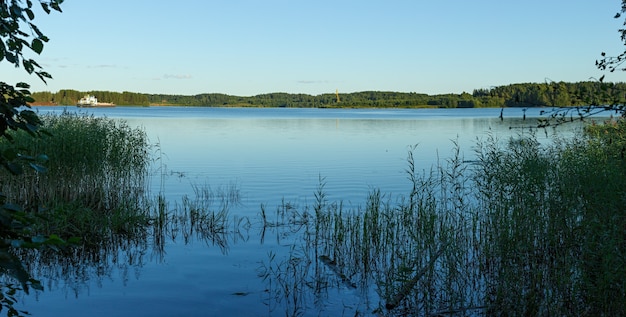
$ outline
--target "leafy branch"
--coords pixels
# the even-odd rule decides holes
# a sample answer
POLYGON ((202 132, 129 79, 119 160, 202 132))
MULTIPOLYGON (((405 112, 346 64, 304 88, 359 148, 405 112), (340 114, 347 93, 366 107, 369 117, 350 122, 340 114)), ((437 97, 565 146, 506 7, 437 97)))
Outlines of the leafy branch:
MULTIPOLYGON (((23 66, 24 70, 30 74, 34 73, 44 82, 48 79, 52 78, 50 74, 44 71, 41 66, 35 60, 24 56, 24 48, 27 48, 38 55, 42 53, 44 46, 49 40, 32 21, 36 18, 33 9, 33 4, 31 0, 26 0, 25 4, 19 0, 5 0, 0 3, 0 62, 4 60, 18 67, 23 66), (23 31, 24 25, 30 30, 30 34, 23 31)), ((49 1, 40 1, 40 5, 45 12, 49 14, 52 10, 62 12, 60 5, 64 0, 51 0, 49 1)))

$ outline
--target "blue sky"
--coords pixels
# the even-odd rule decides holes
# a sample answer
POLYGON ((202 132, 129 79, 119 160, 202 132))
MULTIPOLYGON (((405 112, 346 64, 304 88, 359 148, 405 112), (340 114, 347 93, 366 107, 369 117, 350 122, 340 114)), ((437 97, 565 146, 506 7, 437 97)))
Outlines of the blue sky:
MULTIPOLYGON (((57 91, 61 89, 124 91, 173 94, 223 93, 244 96, 275 92, 318 94, 339 91, 344 93, 370 90, 412 92, 433 94, 470 92, 474 89, 522 82, 583 81, 604 75, 593 64, 602 51, 615 55, 625 50, 617 32, 624 20, 612 19, 622 3, 618 0, 532 0, 520 1, 498 0, 388 0, 382 1, 354 0, 176 0, 66 0, 62 6, 64 12, 47 15, 37 8, 35 22, 50 39, 41 56, 34 57, 55 78, 44 85, 36 77, 0 62, 0 80, 12 83, 23 81, 30 83, 33 91, 57 91)), ((606 81, 626 81, 626 72, 617 72, 606 76, 606 81)))

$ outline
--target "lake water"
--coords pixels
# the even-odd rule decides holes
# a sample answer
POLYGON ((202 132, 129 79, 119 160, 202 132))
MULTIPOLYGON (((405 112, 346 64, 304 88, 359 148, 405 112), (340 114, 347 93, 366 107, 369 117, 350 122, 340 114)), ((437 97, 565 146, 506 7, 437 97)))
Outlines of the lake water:
MULTIPOLYGON (((427 109, 405 110, 345 109, 301 109, 138 107, 79 109, 72 107, 39 107, 40 114, 76 111, 126 120, 129 125, 144 128, 155 148, 154 155, 159 158, 153 169, 155 174, 151 184, 154 194, 162 192, 171 204, 192 193, 194 184, 216 188, 237 187, 242 202, 230 209, 230 215, 246 221, 217 242, 213 239, 172 237, 158 249, 150 240, 116 251, 100 260, 77 267, 68 266, 70 272, 42 271, 41 276, 47 291, 23 297, 21 304, 35 316, 265 316, 286 315, 284 308, 269 299, 266 281, 259 277, 259 270, 270 254, 285 254, 295 240, 290 234, 278 231, 262 232, 260 216, 261 205, 272 211, 284 200, 297 207, 314 203, 314 193, 323 177, 327 198, 355 208, 363 204, 368 193, 376 187, 393 200, 407 194, 411 188, 405 172, 408 147, 417 144, 416 158, 419 169, 427 170, 452 155, 453 141, 459 144, 465 160, 471 160, 476 139, 486 137, 487 132, 505 138, 515 133, 528 133, 522 127, 535 126, 538 110, 530 109, 525 113, 529 119, 522 121, 522 109, 505 109, 503 121, 499 119, 501 109, 427 109)), ((302 313, 307 316, 352 316, 369 312, 378 305, 375 294, 351 294, 337 289, 338 294, 328 296, 322 305, 309 307, 302 313)))

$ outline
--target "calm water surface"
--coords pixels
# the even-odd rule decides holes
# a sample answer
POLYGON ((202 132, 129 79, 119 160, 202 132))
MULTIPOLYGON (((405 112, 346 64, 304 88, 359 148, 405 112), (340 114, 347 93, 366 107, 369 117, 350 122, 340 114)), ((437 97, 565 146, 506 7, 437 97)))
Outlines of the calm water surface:
MULTIPOLYGON (((89 109, 92 114, 124 119, 131 125, 145 128, 152 143, 160 145, 160 154, 155 149, 155 155, 161 157, 166 176, 165 184, 158 178, 152 183, 157 191, 163 185, 166 196, 176 198, 189 193, 191 184, 236 184, 241 190, 244 205, 254 210, 262 203, 271 205, 283 198, 293 201, 302 201, 311 196, 318 185, 320 176, 325 179, 329 195, 334 199, 358 204, 372 188, 379 188, 385 193, 404 194, 409 188, 405 173, 408 146, 418 144, 417 159, 421 168, 428 169, 438 160, 442 161, 451 155, 455 139, 469 160, 473 155, 471 149, 477 137, 483 137, 488 129, 499 135, 509 135, 511 126, 533 125, 534 121, 517 122, 523 116, 520 109, 507 109, 504 114, 512 119, 504 121, 499 120, 500 109, 449 109, 381 110, 281 109, 151 107, 147 108, 118 107, 89 109)), ((40 112, 59 111, 59 108, 40 107, 40 112)))
MULTIPOLYGON (((24 307, 35 316, 262 316, 286 315, 279 307, 274 307, 268 299, 267 286, 258 275, 259 268, 270 252, 285 254, 294 238, 277 231, 260 232, 260 204, 273 211, 283 199, 298 207, 313 203, 315 191, 323 177, 328 198, 355 208, 363 203, 371 190, 377 188, 393 201, 410 191, 405 171, 408 147, 417 144, 416 158, 420 168, 425 170, 451 156, 454 140, 459 145, 466 160, 472 160, 476 138, 485 138, 487 132, 504 137, 527 130, 509 128, 535 125, 535 120, 521 121, 522 109, 505 109, 505 121, 499 120, 500 109, 341 110, 321 109, 250 109, 238 108, 128 107, 85 109, 70 107, 39 107, 41 114, 77 111, 126 120, 130 125, 144 128, 155 147, 156 160, 152 185, 155 194, 161 190, 172 204, 185 195, 193 195, 192 185, 225 186, 236 186, 242 195, 241 204, 231 208, 231 215, 246 219, 248 225, 227 236, 221 246, 210 240, 193 238, 185 242, 181 237, 168 240, 160 251, 149 243, 128 248, 104 259, 100 265, 85 265, 81 271, 59 274, 67 278, 49 278, 53 273, 43 270, 40 277, 46 284, 46 291, 22 298, 24 307)), ((355 312, 371 312, 379 302, 374 294, 358 294, 339 289, 328 297, 323 306, 307 308, 306 316, 354 316, 355 312)), ((539 114, 531 109, 526 114, 529 118, 539 114)))

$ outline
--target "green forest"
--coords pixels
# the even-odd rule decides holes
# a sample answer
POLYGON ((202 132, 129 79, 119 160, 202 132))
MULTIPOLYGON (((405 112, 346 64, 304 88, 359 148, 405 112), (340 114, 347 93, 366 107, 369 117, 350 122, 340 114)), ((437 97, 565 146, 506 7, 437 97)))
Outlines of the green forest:
POLYGON ((332 107, 355 108, 359 107, 404 108, 434 107, 439 108, 508 107, 533 107, 606 105, 623 103, 626 95, 626 83, 615 83, 595 81, 572 83, 560 82, 538 83, 524 83, 493 87, 486 89, 476 89, 471 93, 430 95, 421 93, 409 92, 370 91, 347 93, 332 93, 317 95, 281 93, 270 93, 247 97, 213 93, 193 95, 173 95, 124 92, 61 90, 55 93, 49 92, 36 92, 32 94, 37 104, 75 105, 80 98, 87 94, 96 96, 100 102, 111 102, 117 105, 147 106, 151 105, 174 106, 241 107, 299 107, 328 108, 332 107))

